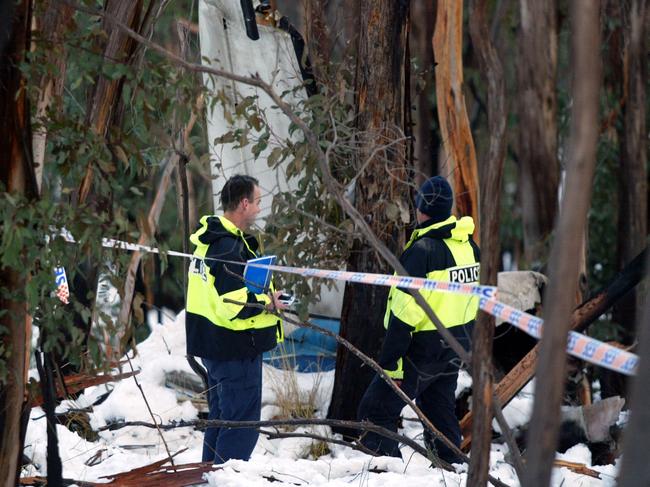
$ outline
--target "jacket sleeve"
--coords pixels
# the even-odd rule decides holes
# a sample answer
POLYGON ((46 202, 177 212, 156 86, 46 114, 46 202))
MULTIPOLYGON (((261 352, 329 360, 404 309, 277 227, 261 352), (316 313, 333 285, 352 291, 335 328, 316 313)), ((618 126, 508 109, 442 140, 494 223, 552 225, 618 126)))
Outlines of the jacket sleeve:
POLYGON ((221 238, 209 246, 206 256, 210 272, 215 278, 214 287, 221 298, 243 304, 222 302, 224 313, 231 319, 245 319, 259 315, 266 312, 263 308, 256 306, 247 306, 246 304, 264 305, 270 303, 270 298, 264 294, 256 294, 249 292, 242 279, 245 262, 241 257, 239 250, 241 245, 236 238, 221 238), (208 260, 211 258, 220 260, 208 260))
MULTIPOLYGON (((378 363, 392 377, 398 379, 403 378, 402 361, 410 345, 413 331, 423 312, 415 300, 410 294, 408 289, 397 288, 393 291, 390 303, 390 312, 388 325, 382 349, 378 363)), ((426 250, 417 241, 414 246, 406 250, 400 257, 400 261, 410 276, 417 277, 426 277, 427 259, 426 250)))

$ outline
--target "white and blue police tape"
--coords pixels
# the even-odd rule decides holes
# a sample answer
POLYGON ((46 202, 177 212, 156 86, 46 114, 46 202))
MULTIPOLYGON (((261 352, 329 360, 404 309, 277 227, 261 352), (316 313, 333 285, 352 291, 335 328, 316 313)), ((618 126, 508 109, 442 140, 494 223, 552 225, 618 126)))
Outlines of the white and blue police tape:
MULTIPOLYGON (((348 282, 444 292, 477 296, 480 309, 513 325, 537 339, 541 338, 544 323, 542 319, 512 307, 495 299, 497 294, 497 288, 492 286, 446 282, 414 277, 308 268, 258 264, 248 264, 279 272, 295 274, 305 277, 312 277, 330 279, 348 282)), ((628 375, 635 375, 639 359, 637 355, 570 330, 566 352, 583 360, 628 375)), ((103 238, 102 245, 107 248, 115 248, 125 250, 157 253, 189 258, 194 255, 175 251, 161 251, 157 248, 113 239, 103 238)), ((239 265, 243 263, 213 258, 206 259, 239 265)), ((75 242, 70 236, 63 235, 66 240, 75 242)))
MULTIPOLYGON (((635 375, 639 359, 637 355, 573 331, 569 331, 567 347, 567 352, 572 355, 585 361, 628 375, 635 375)), ((519 310, 496 300, 481 298, 479 302, 479 307, 486 312, 508 322, 537 339, 541 338, 544 321, 540 318, 519 310)))

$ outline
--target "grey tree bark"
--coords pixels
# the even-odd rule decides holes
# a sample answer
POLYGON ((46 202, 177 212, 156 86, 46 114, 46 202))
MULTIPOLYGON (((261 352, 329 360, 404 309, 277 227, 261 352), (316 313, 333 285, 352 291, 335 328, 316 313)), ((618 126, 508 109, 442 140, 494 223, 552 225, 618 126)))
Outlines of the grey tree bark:
POLYGON ((557 155, 557 106, 556 87, 557 43, 556 0, 520 0, 519 58, 517 62, 519 130, 518 139, 519 181, 519 193, 521 198, 524 240, 524 253, 528 266, 539 267, 546 262, 548 244, 557 213, 558 203, 559 165, 557 155))

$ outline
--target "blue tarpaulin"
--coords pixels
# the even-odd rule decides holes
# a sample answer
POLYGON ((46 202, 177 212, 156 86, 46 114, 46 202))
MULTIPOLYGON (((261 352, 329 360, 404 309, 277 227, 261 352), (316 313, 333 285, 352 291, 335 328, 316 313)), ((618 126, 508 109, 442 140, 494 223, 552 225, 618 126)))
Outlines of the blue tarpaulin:
MULTIPOLYGON (((285 341, 273 350, 264 354, 264 361, 278 368, 290 368, 299 372, 308 372, 327 371, 335 369, 336 349, 337 343, 335 339, 312 329, 300 327, 285 337, 285 341)), ((339 333, 340 319, 321 317, 310 317, 310 322, 337 334, 339 333)))

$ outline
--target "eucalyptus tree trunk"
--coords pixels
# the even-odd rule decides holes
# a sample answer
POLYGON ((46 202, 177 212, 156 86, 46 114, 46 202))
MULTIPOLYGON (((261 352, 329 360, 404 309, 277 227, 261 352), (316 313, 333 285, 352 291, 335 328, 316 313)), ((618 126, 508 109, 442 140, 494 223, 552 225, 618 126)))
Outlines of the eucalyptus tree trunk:
POLYGON ((410 19, 411 31, 410 41, 411 57, 417 60, 418 71, 414 71, 412 75, 411 88, 412 95, 415 100, 413 113, 414 123, 414 178, 417 186, 421 185, 427 178, 438 171, 437 155, 440 138, 434 129, 435 117, 435 107, 431 100, 431 95, 434 90, 434 59, 431 44, 436 16, 436 3, 428 0, 414 0, 411 5, 410 19))
MULTIPOLYGON (((89 127, 110 145, 110 128, 120 125, 120 106, 125 77, 111 79, 105 76, 99 76, 88 99, 86 116, 89 127)), ((133 39, 104 17, 102 27, 106 34, 103 49, 104 62, 122 62, 126 64, 135 64, 137 55, 142 49, 133 39)), ((104 12, 138 32, 143 31, 157 0, 150 0, 146 9, 144 9, 144 0, 126 1, 107 0, 104 6, 104 12)), ((77 300, 88 308, 92 308, 94 295, 97 285, 97 264, 79 255, 77 265, 83 270, 74 278, 71 289, 77 300)), ((72 205, 92 204, 99 212, 101 206, 107 206, 106 195, 98 195, 92 191, 96 168, 92 160, 87 166, 78 191, 72 197, 72 205)), ((79 313, 75 313, 74 323, 88 338, 92 323, 82 317, 79 313)), ((107 342, 107 348, 111 348, 111 344, 107 342)))
MULTIPOLYGON (((34 164, 39 193, 42 186, 42 180, 45 161, 45 152, 48 130, 47 132, 48 113, 54 102, 62 96, 65 82, 66 64, 66 52, 63 37, 66 31, 71 27, 73 19, 73 9, 69 6, 52 0, 44 2, 36 13, 36 26, 40 34, 38 41, 52 45, 43 47, 49 50, 46 62, 54 66, 53 72, 45 74, 37 82, 39 86, 36 110, 36 121, 40 126, 34 131, 32 143, 34 158, 34 164)), ((57 111, 61 111, 62 105, 57 105, 57 111)))
MULTIPOLYGON (((396 254, 400 251, 404 242, 404 224, 387 219, 387 206, 398 204, 408 214, 409 187, 405 184, 407 159, 405 142, 396 143, 387 149, 376 151, 369 160, 374 150, 403 134, 405 110, 408 105, 404 100, 405 71, 408 67, 406 57, 408 2, 398 2, 391 0, 361 0, 360 5, 356 75, 355 85, 358 128, 361 140, 361 148, 356 167, 364 167, 357 179, 355 191, 355 205, 358 211, 365 216, 375 234, 396 254)), ((383 319, 387 295, 387 287, 349 284, 345 287, 340 334, 365 353, 376 359, 384 336, 383 319)), ((335 382, 328 417, 343 419, 356 418, 356 410, 362 396, 374 373, 370 368, 361 367, 362 363, 346 349, 339 346, 337 353, 335 382)), ((346 267, 353 272, 390 273, 392 268, 372 249, 368 242, 356 240, 346 267)))
MULTIPOLYGON (((648 392, 650 388, 650 328, 648 324, 650 320, 650 306, 646 306, 639 316, 638 324, 639 332, 639 343, 638 352, 641 357, 636 377, 632 381, 631 415, 623 442, 623 459, 619 475, 619 487, 631 487, 650 484, 650 463, 647 458, 647 446, 650 442, 650 402, 648 392)), ((650 302, 650 286, 645 285, 645 303, 650 302)), ((646 261, 646 269, 650 269, 650 257, 646 261)), ((646 280, 650 274, 646 272, 646 280)))
POLYGON ((474 237, 476 241, 480 240, 479 198, 478 173, 474 143, 471 133, 463 89, 462 41, 463 3, 455 0, 438 0, 433 43, 434 56, 437 63, 435 70, 437 106, 440 129, 448 165, 447 174, 442 174, 452 180, 455 196, 456 212, 461 216, 467 215, 473 217, 476 226, 474 237))
MULTIPOLYGON (((625 4, 628 8, 624 9, 623 26, 623 91, 624 95, 621 153, 621 167, 619 183, 618 254, 618 268, 622 267, 645 247, 648 233, 647 131, 646 118, 648 110, 646 93, 648 43, 647 39, 649 10, 646 0, 633 0, 625 4)), ((623 340, 624 344, 631 344, 634 340, 634 331, 633 324, 637 322, 636 317, 641 311, 641 301, 639 291, 630 294, 628 299, 618 307, 615 315, 616 321, 625 329, 623 340)))
MULTIPOLYGON (((481 283, 496 285, 500 259, 499 227, 500 217, 500 196, 506 146, 506 128, 507 114, 503 68, 495 48, 490 39, 487 15, 487 0, 469 0, 469 24, 472 43, 475 48, 481 70, 487 79, 488 121, 489 142, 488 153, 483 156, 479 168, 480 181, 481 251, 481 283)), ((492 438, 491 431, 494 383, 492 353, 495 323, 495 317, 480 311, 474 332, 472 354, 473 362, 472 366, 473 390, 472 411, 474 418, 472 425, 472 449, 467 484, 478 486, 486 485, 488 480, 490 451, 492 438)))
MULTIPOLYGON (((647 1, 608 2, 601 17, 615 20, 612 32, 607 31, 611 61, 608 65, 613 85, 620 97, 619 104, 606 119, 606 123, 616 124, 619 146, 618 197, 617 268, 619 269, 645 246, 648 232, 647 137, 646 119, 647 105, 646 85, 648 72, 645 60, 648 50, 648 23, 650 19, 650 9, 647 1)), ((643 305, 638 288, 626 296, 614 307, 613 320, 617 324, 621 343, 629 346, 636 341, 635 325, 642 310, 643 305)), ((601 391, 604 398, 614 396, 629 397, 627 393, 628 378, 604 369, 600 374, 601 391)))
MULTIPOLYGON (((327 69, 331 61, 332 48, 327 20, 327 10, 328 0, 306 0, 304 4, 304 24, 305 40, 308 46, 309 55, 316 79, 321 82, 326 82, 328 75, 327 69)), ((303 59, 298 61, 302 63, 303 59)))
MULTIPOLYGON (((89 124, 97 134, 107 138, 109 129, 116 118, 124 82, 124 78, 112 79, 101 76, 97 79, 92 95, 89 100, 87 112, 87 119, 89 124)), ((117 60, 128 63, 136 51, 137 43, 109 21, 104 19, 103 28, 107 36, 103 55, 107 62, 113 62, 117 60)), ((139 32, 142 21, 143 0, 130 1, 106 1, 105 12, 135 30, 139 32)), ((88 166, 79 190, 75 197, 75 204, 84 204, 91 192, 95 169, 92 161, 88 166)))
POLYGON ((557 213, 558 203, 559 168, 557 153, 557 98, 556 94, 557 42, 556 0, 520 0, 520 10, 521 22, 518 39, 519 45, 519 57, 517 61, 519 131, 518 150, 519 172, 519 193, 521 200, 524 238, 524 254, 528 266, 538 268, 546 262, 548 245, 557 213))
MULTIPOLYGON (((7 29, 3 31, 3 40, 0 44, 0 149, 0 183, 7 192, 29 198, 35 198, 38 192, 32 163, 30 117, 27 95, 19 66, 25 59, 25 54, 29 48, 32 5, 31 0, 22 0, 4 8, 3 14, 7 29)), ((21 417, 25 406, 25 390, 28 350, 27 331, 31 326, 31 319, 28 315, 24 290, 26 277, 13 268, 0 268, 0 309, 4 311, 0 316, 0 325, 4 330, 1 336, 3 350, 2 357, 7 374, 4 381, 0 383, 0 487, 12 487, 17 485, 21 463, 23 437, 21 417)))
POLYGON ((533 487, 545 487, 549 485, 559 432, 560 412, 565 381, 567 359, 566 350, 571 312, 577 284, 575 278, 579 264, 578 260, 590 202, 598 134, 599 97, 601 77, 599 4, 590 0, 576 0, 571 5, 572 34, 571 49, 574 74, 571 93, 573 98, 565 195, 562 201, 562 210, 552 248, 550 262, 550 284, 546 302, 551 304, 544 308, 544 333, 541 340, 533 411, 527 443, 528 447, 527 469, 521 484, 533 487))

